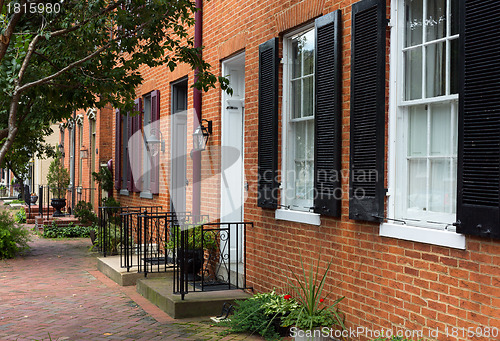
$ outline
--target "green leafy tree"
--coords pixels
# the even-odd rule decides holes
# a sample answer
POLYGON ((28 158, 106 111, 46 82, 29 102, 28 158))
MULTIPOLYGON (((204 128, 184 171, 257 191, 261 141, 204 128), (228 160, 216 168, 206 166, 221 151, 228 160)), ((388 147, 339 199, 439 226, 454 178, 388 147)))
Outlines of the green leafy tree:
POLYGON ((61 199, 65 198, 66 193, 70 180, 69 172, 63 165, 59 154, 57 156, 51 163, 47 175, 47 183, 53 195, 61 199))
POLYGON ((143 81, 138 69, 142 65, 153 67, 164 65, 172 71, 181 63, 187 64, 198 71, 195 87, 206 91, 220 82, 222 89, 227 89, 228 79, 214 76, 209 70, 210 65, 203 61, 200 49, 195 48, 192 35, 188 32, 194 24, 194 14, 197 10, 194 1, 186 0, 64 0, 20 0, 10 1, 0 0, 0 88, 4 91, 0 91, 0 165, 14 143, 20 139, 28 143, 20 133, 25 125, 37 128, 40 122, 56 122, 69 117, 74 110, 92 107, 102 108, 109 103, 114 107, 130 111, 133 105, 132 100, 135 96, 135 88, 143 81))

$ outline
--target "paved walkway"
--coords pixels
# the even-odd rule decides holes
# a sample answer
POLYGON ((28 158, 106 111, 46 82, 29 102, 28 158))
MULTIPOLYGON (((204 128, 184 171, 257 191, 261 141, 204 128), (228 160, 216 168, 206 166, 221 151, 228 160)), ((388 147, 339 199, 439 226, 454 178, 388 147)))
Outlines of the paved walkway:
POLYGON ((120 287, 96 270, 96 255, 88 251, 90 244, 89 239, 59 240, 50 240, 34 237, 31 251, 25 256, 10 260, 0 261, 0 340, 54 340, 223 340, 262 340, 256 336, 234 335, 223 337, 219 335, 221 328, 213 325, 205 319, 174 320, 151 303, 135 292, 135 287, 120 287))

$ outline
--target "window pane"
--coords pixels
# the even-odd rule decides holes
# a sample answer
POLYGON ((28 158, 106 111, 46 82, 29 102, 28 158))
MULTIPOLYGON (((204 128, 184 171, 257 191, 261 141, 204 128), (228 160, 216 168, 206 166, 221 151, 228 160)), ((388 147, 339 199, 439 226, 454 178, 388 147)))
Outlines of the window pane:
POLYGON ((298 40, 293 40, 292 43, 292 78, 296 78, 301 76, 302 60, 302 49, 298 40))
POLYGON ((307 130, 307 138, 306 145, 305 156, 307 160, 314 160, 314 120, 310 120, 306 122, 307 130))
POLYGON ((304 62, 303 60, 304 66, 304 75, 306 75, 314 73, 314 30, 310 30, 310 31, 303 35, 301 40, 303 45, 303 54, 304 62))
POLYGON ((306 163, 306 199, 311 200, 314 198, 314 163, 313 161, 309 161, 307 162, 306 163))
POLYGON ((306 157, 305 151, 306 149, 306 126, 307 122, 297 122, 292 124, 295 128, 295 160, 299 160, 301 161, 305 159, 306 157))
POLYGON ((445 72, 446 59, 445 42, 433 44, 428 46, 426 52, 427 53, 426 58, 427 65, 426 66, 426 97, 429 98, 444 95, 446 83, 445 72))
POLYGON ((301 116, 301 80, 299 79, 295 81, 292 81, 292 93, 291 104, 292 118, 300 118, 301 116))
POLYGON ((314 92, 314 81, 313 77, 308 77, 303 79, 303 96, 304 94, 303 112, 302 116, 304 117, 313 116, 314 114, 313 110, 314 92))
POLYGON ((431 160, 430 196, 429 199, 430 210, 436 212, 451 212, 452 198, 451 188, 455 180, 450 178, 450 162, 447 160, 438 159, 440 160, 431 160))
POLYGON ((410 160, 408 163, 408 179, 409 183, 408 188, 408 209, 426 210, 426 181, 427 177, 426 172, 426 160, 410 160))
POLYGON ((421 48, 417 48, 405 52, 405 99, 408 100, 418 99, 422 98, 422 52, 421 48))
POLYGON ((426 41, 430 41, 441 38, 446 37, 446 0, 427 0, 427 17, 425 21, 427 32, 426 41))
POLYGON ((296 165, 295 170, 295 198, 298 199, 305 199, 306 197, 306 182, 307 176, 306 172, 305 161, 300 161, 302 162, 296 162, 295 165, 296 165))
POLYGON ((459 22, 460 18, 459 17, 459 1, 457 0, 450 0, 451 14, 451 35, 454 35, 459 34, 459 22))
POLYGON ((459 39, 455 39, 450 41, 450 48, 451 52, 450 61, 450 94, 457 94, 459 90, 459 66, 458 68, 459 60, 459 39))
POLYGON ((425 106, 414 106, 409 108, 409 122, 408 133, 409 139, 408 152, 408 156, 427 156, 427 111, 425 110, 425 106))
POLYGON ((413 46, 422 43, 422 21, 423 17, 422 0, 407 0, 405 9, 406 11, 406 46, 413 46))
POLYGON ((446 156, 450 155, 451 123, 451 111, 450 104, 433 104, 431 107, 431 155, 441 155, 446 156))

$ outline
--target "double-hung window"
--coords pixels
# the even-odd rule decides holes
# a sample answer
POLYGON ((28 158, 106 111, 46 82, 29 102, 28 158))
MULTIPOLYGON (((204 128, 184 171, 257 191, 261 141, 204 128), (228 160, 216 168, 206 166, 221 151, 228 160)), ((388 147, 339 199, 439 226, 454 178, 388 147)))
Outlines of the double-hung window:
MULTIPOLYGON (((142 165, 143 163, 142 174, 142 188, 141 197, 152 198, 150 189, 151 185, 151 178, 149 160, 148 147, 147 143, 143 142, 144 149, 142 154, 143 156, 142 165)), ((144 133, 143 135, 146 140, 151 134, 152 111, 151 108, 151 95, 149 94, 143 97, 144 108, 143 121, 144 133)))
POLYGON ((283 75, 284 93, 283 128, 285 132, 283 140, 283 172, 284 184, 282 192, 282 200, 291 210, 308 211, 313 207, 314 191, 314 107, 315 47, 315 31, 313 26, 298 33, 286 36, 284 40, 284 58, 286 62, 283 75))
POLYGON ((444 230, 454 230, 453 224, 456 220, 457 181, 458 101, 458 55, 459 51, 458 8, 458 0, 394 0, 397 28, 393 36, 397 36, 396 53, 392 59, 397 64, 392 66, 396 84, 391 90, 394 95, 390 123, 392 127, 389 134, 394 142, 390 145, 391 165, 389 173, 391 187, 388 211, 389 218, 404 222, 408 225, 444 230))

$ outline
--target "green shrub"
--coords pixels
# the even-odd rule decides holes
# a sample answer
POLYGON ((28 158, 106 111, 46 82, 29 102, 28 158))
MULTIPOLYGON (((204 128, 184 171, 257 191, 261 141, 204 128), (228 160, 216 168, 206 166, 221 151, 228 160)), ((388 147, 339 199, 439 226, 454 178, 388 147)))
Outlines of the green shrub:
POLYGON ((262 336, 267 340, 279 340, 280 336, 277 330, 280 325, 280 321, 281 313, 286 313, 285 305, 289 303, 281 302, 281 296, 273 292, 264 294, 257 294, 246 300, 237 300, 234 315, 228 320, 222 322, 222 325, 228 326, 229 330, 225 333, 240 333, 244 332, 257 333, 262 336))
POLYGON ((97 217, 93 210, 92 204, 84 201, 79 201, 75 207, 74 210, 74 216, 78 219, 80 223, 85 225, 92 224, 96 222, 97 222, 97 217))
POLYGON ((25 207, 21 207, 15 214, 14 219, 17 223, 26 223, 26 212, 24 208, 25 207))
POLYGON ((81 238, 90 237, 90 228, 84 226, 74 225, 73 223, 69 223, 69 225, 64 227, 62 226, 58 226, 54 220, 51 225, 44 225, 44 229, 43 236, 46 238, 81 238))
MULTIPOLYGON (((105 236, 100 234, 97 225, 94 225, 94 229, 97 231, 96 235, 96 239, 93 246, 99 249, 102 250, 106 249, 106 253, 113 254, 117 254, 119 249, 122 237, 120 226, 112 223, 110 223, 104 228, 105 236)), ((132 243, 131 239, 129 243, 132 243)))
POLYGON ((30 232, 23 227, 16 224, 14 220, 6 211, 0 213, 0 259, 7 258, 13 258, 16 254, 20 253, 29 249, 28 242, 30 238, 30 232))

